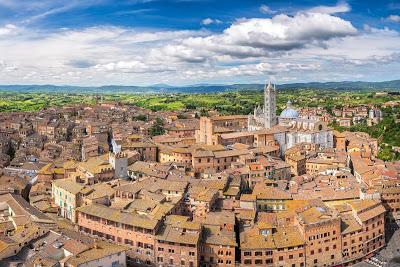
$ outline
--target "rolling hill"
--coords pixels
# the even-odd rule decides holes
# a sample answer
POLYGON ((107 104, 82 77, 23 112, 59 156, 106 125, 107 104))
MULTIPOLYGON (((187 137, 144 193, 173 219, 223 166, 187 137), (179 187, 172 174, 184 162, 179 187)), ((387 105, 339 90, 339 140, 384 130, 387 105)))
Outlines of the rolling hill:
MULTIPOLYGON (((262 84, 247 84, 215 85, 206 84, 183 86, 173 86, 165 84, 156 84, 152 86, 123 86, 113 85, 94 87, 96 86, 88 86, 86 87, 78 86, 37 85, 0 85, 0 91, 26 92, 71 93, 94 93, 98 94, 103 93, 209 93, 233 91, 248 90, 260 90, 265 86, 262 84)), ((319 82, 279 84, 277 89, 298 89, 302 88, 309 89, 321 89, 344 90, 368 90, 372 91, 377 90, 400 91, 400 80, 391 80, 393 81, 375 82, 347 81, 339 82, 319 82)))

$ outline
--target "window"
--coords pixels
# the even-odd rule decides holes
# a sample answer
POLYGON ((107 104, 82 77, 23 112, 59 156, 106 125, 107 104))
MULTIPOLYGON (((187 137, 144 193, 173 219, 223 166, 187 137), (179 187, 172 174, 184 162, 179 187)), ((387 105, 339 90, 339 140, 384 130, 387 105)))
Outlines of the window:
POLYGON ((314 255, 314 250, 311 250, 310 254, 313 255, 314 255))
POLYGON ((331 259, 334 259, 335 258, 334 255, 331 255, 331 259))
POLYGON ((279 261, 283 261, 283 256, 279 256, 279 261))
POLYGON ((159 262, 163 262, 163 257, 157 257, 157 261, 159 262))
POLYGON ((266 264, 272 264, 273 263, 273 259, 267 259, 266 262, 266 264))
POLYGON ((316 259, 314 259, 314 264, 318 263, 318 260, 316 259))
POLYGON ((251 256, 252 255, 251 251, 245 251, 244 254, 244 256, 251 256))
POLYGON ((256 251, 255 254, 255 256, 262 256, 262 252, 260 251, 256 251))
POLYGON ((173 265, 174 264, 174 260, 173 259, 169 259, 169 264, 173 265))
POLYGON ((245 259, 244 262, 245 265, 251 265, 252 263, 253 262, 249 259, 245 259))
POLYGON ((289 255, 289 259, 293 259, 293 255, 289 255))
POLYGON ((158 247, 158 251, 164 251, 164 248, 162 247, 158 247))
POLYGON ((256 259, 255 262, 256 265, 263 264, 263 261, 260 259, 256 259))
POLYGON ((195 252, 191 251, 189 252, 189 256, 195 256, 195 252))
POLYGON ((183 260, 181 260, 181 265, 185 266, 183 265, 185 265, 185 261, 183 260))

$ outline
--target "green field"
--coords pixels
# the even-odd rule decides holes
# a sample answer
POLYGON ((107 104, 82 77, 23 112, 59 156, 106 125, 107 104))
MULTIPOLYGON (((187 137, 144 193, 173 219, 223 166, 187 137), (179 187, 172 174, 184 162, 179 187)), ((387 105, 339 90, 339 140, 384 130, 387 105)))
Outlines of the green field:
MULTIPOLYGON (((200 111, 202 115, 206 115, 208 110, 215 110, 222 114, 248 114, 252 112, 254 107, 263 103, 263 91, 247 90, 218 93, 190 94, 179 93, 175 94, 137 94, 119 93, 113 94, 107 93, 103 95, 86 93, 49 93, 31 92, 27 93, 6 91, 0 91, 0 112, 38 111, 44 108, 80 104, 95 104, 100 98, 104 101, 115 101, 130 105, 135 105, 155 111, 173 111, 196 110, 200 111)), ((349 91, 325 89, 284 89, 278 91, 277 108, 278 115, 290 99, 295 107, 324 107, 330 112, 334 107, 339 108, 345 105, 353 106, 363 104, 373 104, 379 107, 385 102, 393 100, 399 100, 400 96, 377 96, 371 91, 349 91)), ((330 126, 340 131, 348 130, 353 131, 361 131, 369 133, 372 137, 379 138, 381 145, 381 151, 379 157, 386 160, 400 159, 400 153, 392 153, 392 146, 400 147, 400 112, 398 108, 388 108, 383 110, 386 118, 380 123, 373 127, 367 127, 366 123, 361 123, 348 128, 344 128, 334 124, 330 126)))

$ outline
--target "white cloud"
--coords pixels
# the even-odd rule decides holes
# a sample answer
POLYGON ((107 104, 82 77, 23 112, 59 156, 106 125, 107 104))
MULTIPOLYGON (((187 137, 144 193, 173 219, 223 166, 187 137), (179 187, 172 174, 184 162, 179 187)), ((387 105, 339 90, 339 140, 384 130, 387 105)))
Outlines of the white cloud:
POLYGON ((135 60, 133 61, 125 61, 113 62, 105 64, 99 64, 95 66, 96 69, 106 71, 116 72, 137 73, 141 73, 160 72, 171 71, 174 69, 172 68, 164 65, 154 64, 149 65, 145 63, 140 61, 135 60))
POLYGON ((301 12, 293 16, 279 15, 268 18, 252 18, 238 20, 221 32, 217 33, 205 30, 194 31, 188 30, 158 30, 103 26, 78 29, 62 29, 52 32, 42 31, 36 28, 22 27, 14 25, 0 25, 0 83, 59 84, 97 85, 104 84, 149 84, 169 82, 180 84, 207 82, 227 82, 225 83, 264 81, 267 77, 275 77, 277 82, 286 81, 352 79, 356 77, 379 78, 396 75, 399 63, 400 34, 396 31, 388 28, 379 29, 366 26, 359 31, 348 21, 330 14, 301 12))
POLYGON ((237 21, 228 28, 224 30, 222 34, 215 34, 204 37, 188 38, 177 44, 173 44, 165 47, 164 51, 167 56, 174 56, 183 60, 197 62, 204 61, 218 55, 225 55, 237 58, 259 57, 271 55, 273 53, 280 53, 304 47, 308 45, 319 45, 324 41, 334 38, 358 34, 356 30, 351 23, 340 18, 326 14, 312 13, 300 13, 293 17, 285 15, 278 15, 270 19, 249 19, 237 21))
POLYGON ((16 26, 12 24, 8 24, 0 28, 0 38, 6 36, 19 34, 17 33, 20 32, 20 29, 16 26))
POLYGON ((345 13, 351 11, 351 6, 346 2, 339 2, 334 6, 322 6, 324 5, 319 6, 306 10, 306 12, 313 13, 336 14, 334 13, 345 13))
POLYGON ((205 18, 207 19, 203 19, 201 23, 201 24, 205 25, 216 24, 220 24, 223 22, 217 19, 205 18))
POLYGON ((273 14, 277 12, 273 10, 268 6, 263 4, 264 5, 261 5, 259 9, 261 13, 266 14, 273 14))
POLYGON ((5 62, 1 60, 0 61, 0 72, 9 72, 16 71, 18 68, 13 64, 8 64, 5 62))
POLYGON ((389 21, 393 22, 400 23, 400 16, 398 15, 391 15, 386 19, 389 21))

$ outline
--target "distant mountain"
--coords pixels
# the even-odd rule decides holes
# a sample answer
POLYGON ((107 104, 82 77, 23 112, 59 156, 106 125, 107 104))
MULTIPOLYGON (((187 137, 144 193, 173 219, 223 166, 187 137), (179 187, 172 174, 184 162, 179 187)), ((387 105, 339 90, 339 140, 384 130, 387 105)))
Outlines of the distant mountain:
POLYGON ((157 84, 155 84, 148 87, 157 88, 171 88, 175 87, 167 84, 159 83, 157 84))
MULTIPOLYGON (((99 94, 104 93, 209 93, 248 90, 262 90, 265 84, 234 84, 230 85, 210 84, 200 84, 184 86, 173 86, 165 84, 156 84, 151 86, 123 86, 113 85, 94 87, 89 86, 85 87, 81 86, 76 86, 34 85, 0 85, 0 91, 27 92, 40 92, 49 93, 53 92, 64 93, 95 93, 99 94)), ((303 88, 308 89, 321 89, 344 90, 377 90, 400 91, 400 80, 392 80, 394 81, 374 82, 351 81, 335 82, 321 82, 299 83, 281 84, 276 87, 279 89, 299 89, 303 88)))
POLYGON ((393 81, 373 82, 352 81, 332 82, 326 82, 322 83, 320 82, 300 83, 284 84, 280 86, 287 89, 292 88, 306 88, 319 89, 317 88, 324 89, 344 89, 367 90, 400 90, 400 80, 391 80, 393 81))

